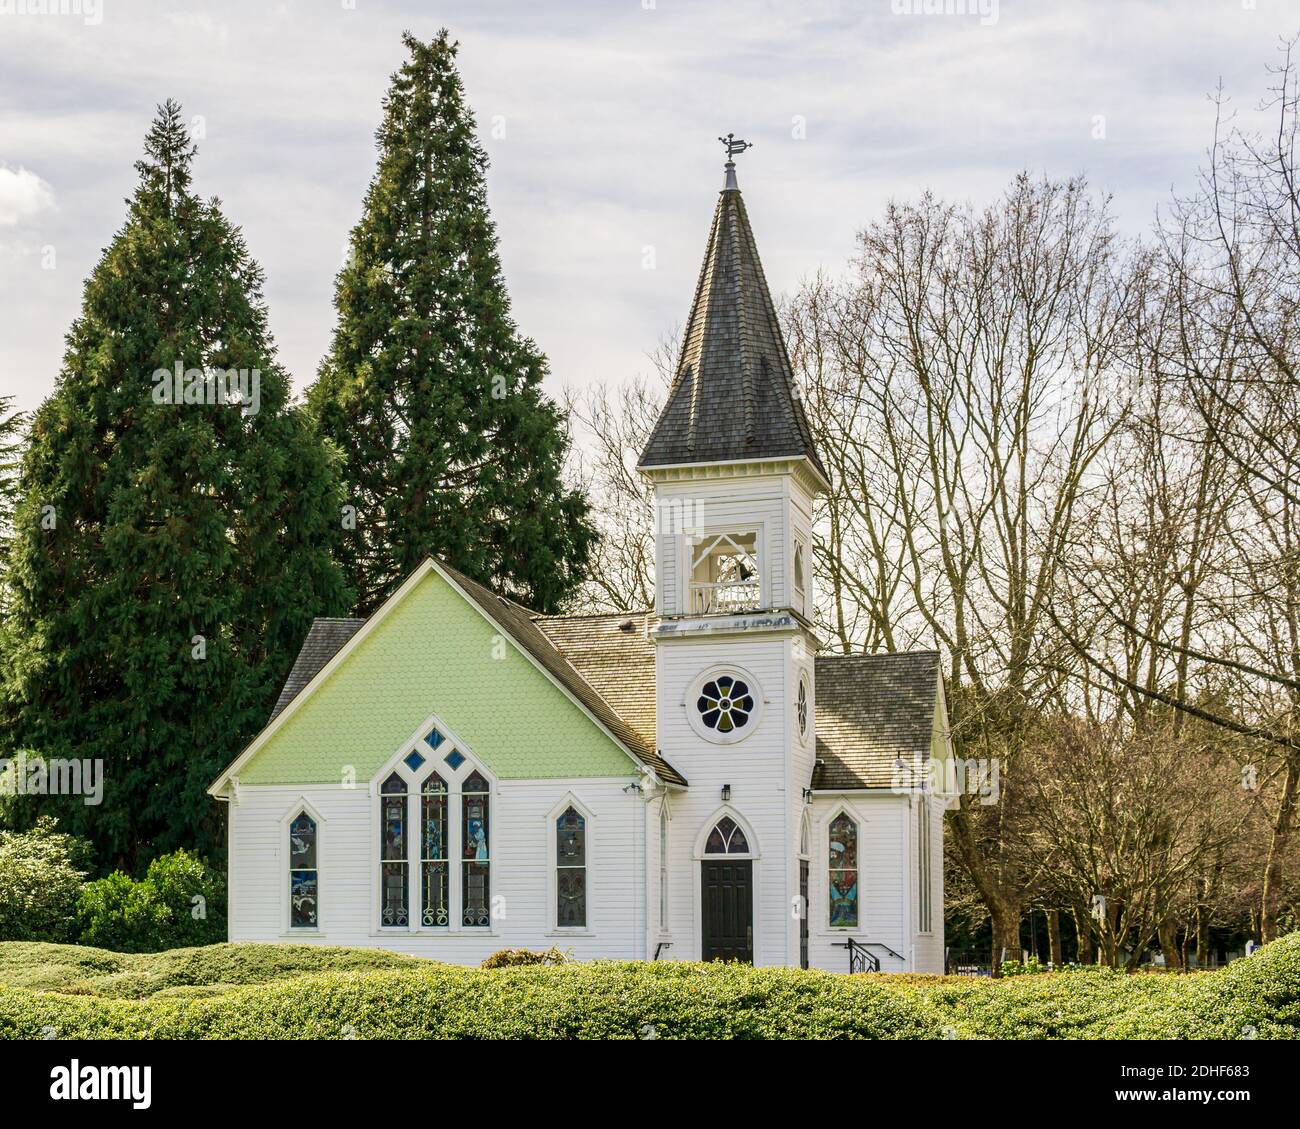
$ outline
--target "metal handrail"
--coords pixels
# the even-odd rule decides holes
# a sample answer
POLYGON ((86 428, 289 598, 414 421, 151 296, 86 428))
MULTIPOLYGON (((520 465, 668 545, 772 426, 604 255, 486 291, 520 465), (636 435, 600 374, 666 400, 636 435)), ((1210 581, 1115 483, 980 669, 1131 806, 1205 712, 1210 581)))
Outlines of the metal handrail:
POLYGON ((877 973, 881 971, 880 959, 861 943, 850 937, 844 943, 836 943, 834 947, 843 947, 849 950, 849 974, 873 972, 877 973))

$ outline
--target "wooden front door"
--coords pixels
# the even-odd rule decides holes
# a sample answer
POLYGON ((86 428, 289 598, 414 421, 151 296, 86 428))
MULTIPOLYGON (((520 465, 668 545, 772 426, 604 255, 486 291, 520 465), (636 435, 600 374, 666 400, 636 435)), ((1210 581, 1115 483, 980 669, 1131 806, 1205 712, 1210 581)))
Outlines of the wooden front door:
POLYGON ((704 960, 737 960, 753 963, 753 929, 752 860, 719 859, 702 861, 702 956, 704 960))

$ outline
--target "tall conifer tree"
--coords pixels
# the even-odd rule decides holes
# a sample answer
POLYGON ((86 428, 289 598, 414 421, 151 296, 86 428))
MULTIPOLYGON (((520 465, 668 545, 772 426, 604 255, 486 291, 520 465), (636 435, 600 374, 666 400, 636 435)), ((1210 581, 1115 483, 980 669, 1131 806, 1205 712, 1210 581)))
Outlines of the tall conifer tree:
POLYGON ((17 721, 7 743, 54 757, 100 759, 104 765, 103 803, 88 807, 80 797, 7 805, 11 813, 57 810, 64 827, 95 842, 99 865, 138 865, 155 853, 182 846, 210 851, 220 845, 217 811, 204 789, 265 721, 280 684, 315 614, 340 613, 350 602, 339 569, 328 554, 343 502, 328 450, 290 399, 288 379, 276 360, 262 297, 263 274, 215 199, 198 198, 191 186, 192 146, 178 105, 167 102, 148 133, 126 221, 85 285, 82 312, 69 331, 63 368, 54 392, 35 414, 21 473, 9 570, 13 605, 2 643, 7 712, 17 721), (218 369, 241 377, 215 380, 218 369))
POLYGON ((406 34, 410 57, 393 78, 377 137, 380 160, 336 286, 337 330, 308 400, 323 433, 343 451, 349 504, 355 507, 355 528, 345 530, 340 553, 361 613, 369 613, 428 553, 438 555, 477 579, 505 590, 539 610, 557 610, 583 579, 595 536, 584 496, 564 483, 563 469, 569 441, 565 419, 540 390, 547 363, 533 341, 521 335, 512 319, 485 190, 486 155, 476 139, 474 123, 455 64, 456 45, 444 30, 428 45, 406 34))

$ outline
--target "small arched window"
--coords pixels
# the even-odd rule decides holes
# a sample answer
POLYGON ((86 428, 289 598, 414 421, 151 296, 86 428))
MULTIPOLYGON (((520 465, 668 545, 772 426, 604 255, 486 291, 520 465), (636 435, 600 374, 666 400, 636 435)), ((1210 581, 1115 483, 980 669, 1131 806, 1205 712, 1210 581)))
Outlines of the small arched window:
POLYGON ((856 928, 859 922, 858 839, 858 825, 848 814, 842 812, 832 822, 829 829, 829 922, 830 927, 856 928))
POLYGON ((486 779, 477 771, 473 771, 462 786, 462 922, 465 927, 487 927, 491 925, 490 899, 490 850, 489 789, 486 779))
POLYGON ((406 822, 407 788, 405 781, 397 772, 393 772, 382 784, 380 790, 381 824, 381 898, 380 921, 384 927, 403 927, 409 924, 406 822))
POLYGON ((805 567, 803 542, 797 542, 794 549, 793 572, 794 587, 796 594, 802 598, 805 591, 805 567))
POLYGON ((445 927, 449 925, 448 852, 448 784, 436 773, 432 773, 423 785, 421 795, 421 861, 422 885, 421 922, 425 927, 445 927))
POLYGON ((556 866, 557 912, 556 923, 558 928, 584 928, 586 924, 587 859, 586 854, 586 819, 571 805, 556 820, 556 866))
POLYGON ((318 928, 318 894, 317 823, 304 811, 298 814, 289 826, 290 928, 318 928))
POLYGON ((706 841, 705 854, 748 854, 750 849, 744 832, 732 818, 724 816, 715 825, 706 841))

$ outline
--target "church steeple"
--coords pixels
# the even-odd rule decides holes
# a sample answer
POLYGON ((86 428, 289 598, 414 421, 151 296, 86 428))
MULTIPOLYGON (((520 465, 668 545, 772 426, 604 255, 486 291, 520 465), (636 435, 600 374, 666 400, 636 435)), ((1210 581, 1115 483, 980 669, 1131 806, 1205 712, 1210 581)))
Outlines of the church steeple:
POLYGON ((802 405, 795 390, 791 366, 731 159, 746 144, 729 139, 724 187, 719 196, 674 381, 665 406, 641 456, 640 468, 776 458, 807 459, 821 479, 826 479, 802 405))

